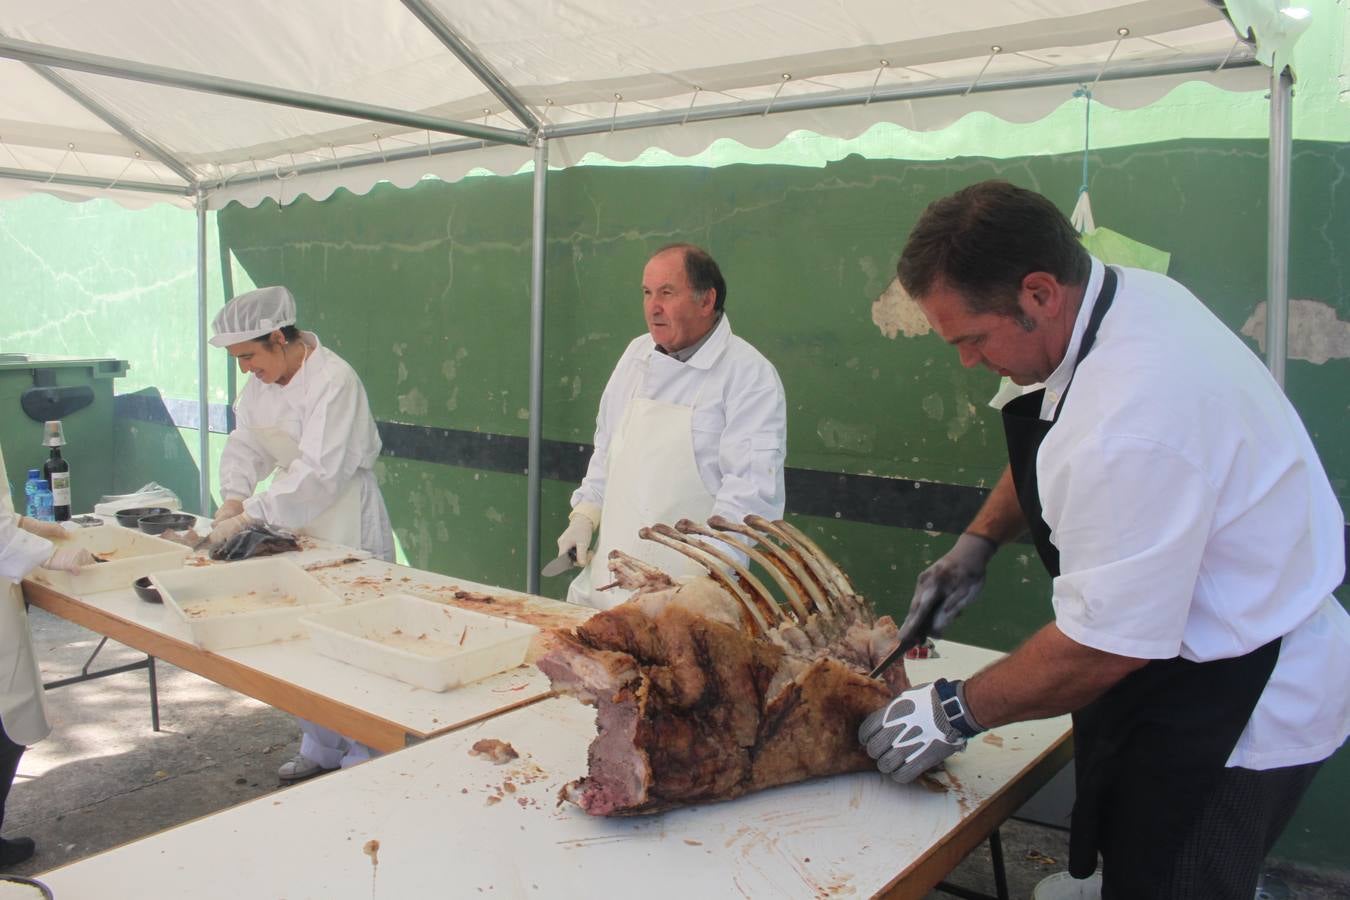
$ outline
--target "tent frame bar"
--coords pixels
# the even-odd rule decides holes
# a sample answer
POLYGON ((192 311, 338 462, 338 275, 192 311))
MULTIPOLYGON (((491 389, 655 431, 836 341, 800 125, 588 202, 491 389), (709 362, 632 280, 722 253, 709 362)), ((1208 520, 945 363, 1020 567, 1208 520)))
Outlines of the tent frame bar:
POLYGON ((119 117, 77 88, 69 81, 46 66, 29 63, 30 68, 147 154, 168 168, 190 185, 196 182, 197 176, 185 165, 167 150, 138 132, 119 117))
POLYGON ((529 131, 532 135, 539 130, 539 120, 513 90, 488 63, 475 53, 442 16, 424 0, 402 0, 403 4, 476 77, 529 131))
POLYGON ((0 36, 0 57, 40 65, 255 101, 424 130, 447 133, 525 147, 531 143, 531 136, 525 132, 445 119, 418 113, 234 79, 225 78, 12 39, 0 36))
POLYGON ((1184 56, 1162 62, 1119 63, 1104 73, 1098 64, 1070 67, 1046 74, 1030 73, 1000 77, 986 75, 979 79, 947 79, 876 89, 857 89, 823 94, 739 102, 657 112, 544 127, 543 134, 551 139, 713 120, 913 100, 1009 90, 1079 84, 1085 81, 1110 81, 1260 66, 1248 49, 1244 52, 1184 56))
POLYGON ((542 394, 547 235, 546 201, 548 164, 548 140, 541 138, 536 141, 534 160, 532 222, 529 387, 530 408, 528 428, 527 469, 527 526, 526 581, 528 593, 537 594, 539 590, 540 560, 542 409, 542 394))
POLYGON ((1271 71, 1268 153, 1268 228, 1267 267, 1266 352, 1268 369, 1283 390, 1285 384, 1289 303, 1288 271, 1290 232, 1290 191, 1292 148, 1292 78, 1288 67, 1276 62, 1271 71))
POLYGON ((114 189, 151 194, 158 194, 182 197, 192 195, 194 189, 192 185, 183 186, 158 183, 133 181, 110 181, 106 178, 99 178, 83 175, 55 173, 0 167, 0 179, 6 179, 93 188, 104 190, 114 189))

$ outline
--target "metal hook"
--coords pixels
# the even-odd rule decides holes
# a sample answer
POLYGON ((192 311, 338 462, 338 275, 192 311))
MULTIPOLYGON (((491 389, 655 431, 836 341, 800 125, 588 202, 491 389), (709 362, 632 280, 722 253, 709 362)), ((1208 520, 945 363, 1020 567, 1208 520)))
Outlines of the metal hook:
POLYGON ((693 94, 681 122, 682 126, 686 124, 694 107, 698 95, 702 90, 701 86, 695 85, 693 94))
POLYGON ((761 116, 767 116, 772 109, 772 107, 785 85, 792 77, 790 73, 783 73, 780 78, 780 82, 778 86, 761 116))
POLYGON ((1125 38, 1130 34, 1130 30, 1126 27, 1122 27, 1117 29, 1118 38, 1093 81, 1091 85, 1095 87, 1105 73, 1106 69, 1125 38))
POLYGON ((616 124, 617 114, 617 109, 619 104, 623 98, 620 93, 614 93, 614 102, 612 110, 610 133, 614 133, 616 124))
POLYGON ((873 98, 877 89, 881 75, 890 64, 888 59, 881 59, 877 73, 868 95, 863 105, 865 106, 869 105, 873 98))
POLYGON ((999 45, 991 45, 991 52, 978 74, 962 95, 967 96, 975 89, 983 75, 991 63, 995 56, 1002 52, 1003 48, 999 45))
POLYGON ((1233 54, 1236 49, 1243 43, 1240 39, 1235 39, 1233 43, 1223 59, 1215 70, 1215 72, 1222 71, 1233 54))
POLYGON ((380 154, 382 158, 382 161, 387 163, 387 157, 383 148, 379 135, 376 133, 372 133, 371 135, 377 146, 377 150, 380 154))
POLYGON ((338 171, 341 171, 341 164, 339 159, 336 154, 333 143, 328 143, 328 148, 338 171))

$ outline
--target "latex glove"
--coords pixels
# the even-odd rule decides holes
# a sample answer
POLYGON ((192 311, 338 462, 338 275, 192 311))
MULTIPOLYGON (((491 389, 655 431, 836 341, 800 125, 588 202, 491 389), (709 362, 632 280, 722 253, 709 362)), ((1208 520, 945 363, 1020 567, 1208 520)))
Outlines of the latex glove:
POLYGON ((997 550, 997 544, 989 538, 965 532, 960 536, 951 550, 918 575, 910 609, 901 628, 902 632, 915 620, 933 613, 928 636, 940 636, 965 607, 976 599, 984 582, 988 562, 997 550))
POLYGON ((881 772, 899 783, 909 783, 950 756, 964 749, 967 739, 983 730, 965 710, 962 682, 951 683, 940 679, 932 684, 915 687, 901 693, 886 706, 871 713, 859 728, 858 738, 881 772))
POLYGON ((21 516, 18 523, 20 528, 29 533, 51 541, 59 541, 67 539, 69 535, 68 531, 58 523, 38 520, 25 516, 21 516))
POLYGON ((87 549, 70 547, 55 550, 46 562, 42 563, 41 567, 46 569, 66 571, 72 574, 79 574, 82 567, 99 562, 87 549))
POLYGON ((258 520, 244 513, 240 513, 215 525, 208 536, 207 541, 208 545, 212 547, 218 546, 237 534, 258 523, 258 520))
POLYGON ((562 555, 575 550, 575 562, 578 567, 584 567, 590 560, 590 546, 594 532, 597 528, 600 510, 595 504, 581 503, 576 506, 569 516, 569 525, 557 539, 558 555, 562 555))
POLYGON ((239 515, 244 512, 243 501, 239 499, 227 499, 221 505, 216 512, 213 518, 213 525, 218 525, 223 521, 239 515))

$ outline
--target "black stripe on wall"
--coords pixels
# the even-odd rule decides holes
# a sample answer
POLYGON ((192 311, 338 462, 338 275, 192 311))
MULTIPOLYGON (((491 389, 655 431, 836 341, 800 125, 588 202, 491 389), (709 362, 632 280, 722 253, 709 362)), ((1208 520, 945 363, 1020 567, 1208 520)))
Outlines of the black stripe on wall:
MULTIPOLYGON (((959 534, 975 515, 989 490, 971 486, 869 475, 831 472, 788 467, 785 474, 789 513, 892 527, 959 534)), ((381 421, 376 423, 383 443, 383 456, 521 475, 527 472, 528 440, 524 437, 381 421)), ((115 416, 195 429, 199 420, 196 402, 161 397, 154 391, 116 395, 113 408, 115 416)), ((541 447, 541 477, 568 483, 579 483, 584 476, 592 448, 589 444, 544 440, 541 447)), ((227 434, 233 412, 225 404, 210 404, 210 431, 227 434)), ((1345 544, 1350 558, 1350 525, 1346 525, 1345 544)))

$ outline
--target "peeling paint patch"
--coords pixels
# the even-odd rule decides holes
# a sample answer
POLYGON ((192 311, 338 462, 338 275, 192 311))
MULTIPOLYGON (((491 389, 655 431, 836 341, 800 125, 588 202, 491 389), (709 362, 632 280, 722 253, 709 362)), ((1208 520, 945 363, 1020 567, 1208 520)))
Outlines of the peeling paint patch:
POLYGON ((447 381, 453 381, 457 374, 457 363, 453 360, 447 359, 442 362, 441 368, 441 372, 447 381))
POLYGON ((454 411, 458 405, 458 398, 459 388, 457 384, 452 390, 450 395, 445 404, 447 411, 454 411))
POLYGON ((571 399, 576 400, 579 398, 581 391, 582 384, 580 375, 574 375, 571 380, 571 399))
POLYGON ((954 442, 960 439, 969 429, 971 425, 975 420, 977 415, 976 407, 964 398, 958 398, 956 405, 958 411, 948 422, 947 433, 948 438, 954 442))
POLYGON ((925 414, 930 418, 937 420, 943 418, 944 408, 944 404, 940 395, 935 393, 927 396, 922 401, 921 406, 925 414))
POLYGON ((826 448, 847 453, 869 454, 873 451, 876 439, 876 426, 868 424, 851 424, 829 418, 819 421, 817 433, 826 448))
POLYGON ((528 420, 530 416, 529 410, 525 408, 518 408, 516 415, 517 420, 528 420))
MULTIPOLYGON (((1334 308, 1320 300, 1290 299, 1289 304, 1288 331, 1288 358, 1304 360, 1320 366, 1332 359, 1350 358, 1350 322, 1340 320, 1334 308)), ((1241 333, 1256 340, 1261 353, 1266 353, 1266 318, 1267 302, 1261 301, 1241 329, 1241 333)))
POLYGON ((407 367, 401 359, 398 364, 397 377, 396 385, 402 385, 407 379, 409 374, 407 367))
POLYGON ((505 515, 493 507, 488 507, 485 513, 486 517, 491 521, 495 523, 503 523, 505 520, 505 515))
POLYGON ((898 333, 910 338, 931 332, 931 327, 919 306, 907 295, 896 277, 879 296, 873 301, 871 310, 872 320, 884 336, 894 339, 898 333))
POLYGON ((415 387, 406 394, 398 395, 397 400, 400 413, 419 416, 425 415, 428 409, 427 398, 415 387))

